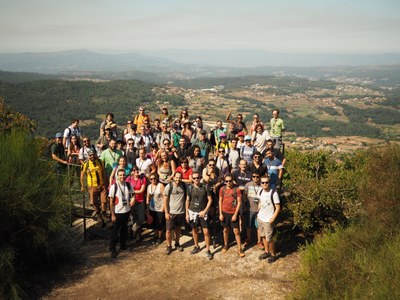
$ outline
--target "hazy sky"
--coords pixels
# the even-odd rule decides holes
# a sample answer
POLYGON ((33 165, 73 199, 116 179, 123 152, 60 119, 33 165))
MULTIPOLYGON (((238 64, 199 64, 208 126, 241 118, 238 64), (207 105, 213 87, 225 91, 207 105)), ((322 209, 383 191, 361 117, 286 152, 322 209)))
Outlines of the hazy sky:
POLYGON ((0 52, 48 51, 78 49, 98 50, 102 49, 130 51, 137 50, 182 49, 261 49, 278 52, 301 53, 384 53, 393 52, 400 53, 400 0, 274 0, 220 0, 140 0, 0 0, 0 52))

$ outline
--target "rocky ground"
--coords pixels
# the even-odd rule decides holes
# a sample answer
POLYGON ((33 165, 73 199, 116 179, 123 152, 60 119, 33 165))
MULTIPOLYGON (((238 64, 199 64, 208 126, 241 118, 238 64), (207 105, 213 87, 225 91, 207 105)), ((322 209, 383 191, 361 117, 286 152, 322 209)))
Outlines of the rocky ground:
POLYGON ((109 228, 101 229, 98 224, 88 228, 87 240, 83 242, 76 242, 84 262, 66 277, 65 283, 52 289, 43 299, 190 299, 283 299, 293 288, 293 278, 295 273, 299 268, 299 255, 297 251, 298 242, 292 239, 287 242, 279 244, 280 258, 272 264, 259 260, 258 256, 262 253, 258 246, 254 245, 245 250, 246 257, 240 259, 237 253, 237 246, 233 242, 227 253, 222 254, 220 245, 211 251, 215 253, 213 261, 207 260, 204 240, 200 244, 203 248, 201 252, 195 255, 189 254, 193 247, 193 243, 190 235, 182 235, 181 242, 185 248, 183 252, 173 251, 168 257, 165 253, 166 245, 165 241, 160 245, 152 244, 151 231, 146 229, 143 242, 134 243, 130 241, 132 249, 127 251, 121 251, 115 259, 111 259, 108 247, 109 228))

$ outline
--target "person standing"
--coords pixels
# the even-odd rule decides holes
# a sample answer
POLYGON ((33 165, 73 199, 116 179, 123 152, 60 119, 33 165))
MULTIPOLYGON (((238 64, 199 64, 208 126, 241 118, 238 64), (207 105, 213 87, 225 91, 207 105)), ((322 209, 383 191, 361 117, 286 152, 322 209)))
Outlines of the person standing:
POLYGON ((108 179, 110 176, 114 168, 118 165, 118 161, 121 156, 122 156, 122 152, 116 148, 116 141, 115 139, 111 139, 109 143, 109 147, 104 151, 101 153, 100 160, 102 160, 104 166, 106 171, 106 175, 108 179))
MULTIPOLYGON (((58 175, 64 175, 67 168, 68 160, 67 162, 65 154, 65 149, 63 143, 63 137, 62 133, 57 133, 55 136, 55 140, 53 144, 51 146, 51 159, 58 163, 55 166, 55 170, 57 174, 58 175)), ((60 176, 60 180, 62 180, 61 178, 60 176)))
POLYGON ((229 228, 232 228, 233 230, 238 248, 238 254, 242 259, 245 255, 241 247, 241 240, 239 228, 239 214, 240 208, 242 204, 242 198, 241 191, 234 185, 233 176, 229 174, 225 176, 225 182, 226 186, 221 187, 219 194, 219 218, 223 227, 223 231, 224 245, 222 251, 223 254, 226 253, 229 247, 229 228))
POLYGON ((88 156, 88 160, 84 162, 82 166, 80 175, 81 191, 85 193, 84 178, 86 175, 87 179, 87 190, 89 194, 90 204, 95 210, 97 218, 97 221, 102 223, 102 227, 105 227, 106 223, 106 215, 107 193, 105 184, 106 180, 105 176, 105 171, 104 167, 102 163, 97 157, 96 153, 92 148, 87 151, 88 156))
MULTIPOLYGON (((260 175, 256 170, 252 174, 252 181, 247 183, 245 186, 244 193, 243 192, 244 197, 243 199, 245 210, 245 216, 246 240, 244 244, 244 247, 248 246, 252 244, 252 231, 257 231, 256 222, 258 210, 259 194, 261 190, 260 181, 260 175)), ((261 243, 258 232, 257 233, 257 244, 261 243)))
POLYGON ((261 185, 262 189, 259 194, 259 209, 257 218, 259 231, 262 241, 264 245, 265 252, 261 255, 259 257, 260 260, 267 259, 268 263, 272 263, 277 260, 275 248, 275 242, 272 240, 275 221, 281 209, 280 206, 280 202, 278 194, 275 190, 270 188, 268 176, 262 176, 261 179, 261 185))
POLYGON ((172 251, 172 230, 176 231, 175 232, 175 248, 181 252, 183 251, 183 247, 179 243, 181 231, 181 227, 185 224, 185 204, 187 192, 186 184, 182 183, 182 174, 176 171, 173 178, 173 182, 167 185, 164 190, 164 202, 166 225, 166 233, 167 247, 166 254, 170 255, 172 251))
POLYGON ((191 225, 194 244, 194 248, 191 252, 191 254, 198 254, 201 250, 198 243, 198 228, 200 225, 203 231, 207 250, 206 255, 209 260, 212 260, 213 256, 210 250, 210 234, 208 228, 209 222, 209 218, 208 211, 210 210, 212 203, 212 199, 211 194, 204 184, 200 183, 201 176, 199 172, 195 171, 192 177, 193 181, 193 185, 188 189, 188 194, 186 200, 186 218, 187 222, 191 225))
POLYGON ((145 109, 144 107, 140 107, 139 110, 139 114, 135 116, 134 120, 134 124, 139 128, 144 125, 144 121, 147 120, 149 124, 151 121, 149 115, 145 114, 145 109))
POLYGON ((125 170, 118 170, 117 175, 117 182, 111 185, 109 192, 111 218, 113 225, 109 247, 111 253, 111 257, 113 258, 117 257, 118 254, 116 250, 116 246, 119 240, 121 250, 126 250, 127 248, 126 242, 127 238, 128 230, 128 221, 130 213, 130 209, 135 205, 135 199, 132 188, 129 183, 125 182, 125 170))
POLYGON ((271 128, 270 135, 272 140, 274 140, 275 144, 275 148, 276 148, 280 149, 282 144, 282 133, 285 129, 284 123, 282 119, 280 118, 279 117, 279 113, 280 113, 278 109, 274 109, 272 113, 273 114, 273 118, 271 118, 270 123, 271 128))
POLYGON ((66 150, 67 149, 68 149, 72 135, 75 135, 79 140, 81 137, 81 132, 79 126, 79 120, 77 119, 73 119, 70 126, 69 126, 64 130, 63 139, 63 144, 66 150))
POLYGON ((267 171, 269 176, 269 184, 272 189, 280 189, 283 173, 283 168, 282 163, 279 159, 274 156, 274 152, 273 149, 267 149, 266 153, 266 157, 264 161, 264 165, 267 167, 267 171))

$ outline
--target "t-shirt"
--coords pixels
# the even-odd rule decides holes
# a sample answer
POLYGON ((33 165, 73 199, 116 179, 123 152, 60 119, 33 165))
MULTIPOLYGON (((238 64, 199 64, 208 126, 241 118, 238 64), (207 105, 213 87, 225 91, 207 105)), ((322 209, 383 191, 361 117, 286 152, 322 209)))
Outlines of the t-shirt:
POLYGON ((188 180, 190 175, 194 174, 193 173, 193 170, 190 168, 189 168, 185 171, 183 170, 181 166, 180 166, 176 168, 176 172, 180 172, 182 175, 182 179, 188 180))
POLYGON ((241 155, 242 159, 246 160, 249 165, 252 161, 252 157, 254 153, 255 151, 256 153, 256 148, 254 146, 250 146, 250 147, 246 145, 245 144, 241 150, 241 155))
POLYGON ((161 192, 161 187, 162 183, 158 183, 156 187, 154 187, 151 183, 147 188, 147 192, 150 196, 149 203, 149 209, 153 211, 162 212, 163 204, 163 196, 161 192))
POLYGON ((105 167, 107 177, 109 177, 111 174, 114 168, 117 166, 119 158, 122 156, 122 152, 120 150, 116 149, 113 152, 109 147, 108 149, 102 152, 100 158, 102 160, 105 167))
POLYGON ((147 176, 150 174, 150 167, 152 164, 153 163, 151 159, 147 158, 144 159, 146 160, 141 160, 140 156, 139 158, 136 159, 136 165, 139 169, 139 173, 144 175, 147 176))
POLYGON ((68 148, 70 144, 70 138, 72 135, 76 135, 78 138, 79 139, 81 135, 81 133, 79 129, 79 127, 75 128, 73 128, 70 126, 64 130, 63 137, 66 138, 66 148, 68 148))
POLYGON ((207 205, 208 201, 208 196, 211 196, 210 191, 203 185, 199 185, 201 186, 197 187, 194 185, 192 185, 188 192, 189 202, 189 209, 194 212, 199 212, 205 209, 207 205))
POLYGON ((267 166, 268 170, 269 180, 269 185, 272 189, 276 188, 277 183, 278 179, 279 171, 280 170, 283 168, 282 163, 279 159, 275 158, 272 160, 271 160, 268 158, 266 158, 264 162, 265 166, 267 166))
POLYGON ((243 187, 249 182, 252 180, 252 173, 247 171, 243 172, 239 170, 237 170, 232 173, 234 179, 236 183, 239 187, 243 186, 243 187))
POLYGON ((65 152, 64 147, 62 143, 53 143, 51 146, 51 154, 55 154, 58 158, 65 160, 65 152))
POLYGON ((104 184, 103 180, 103 176, 104 168, 102 162, 98 159, 93 161, 89 160, 85 162, 82 166, 82 172, 87 175, 87 185, 90 187, 96 187, 100 186, 104 184))
POLYGON ((237 199, 241 197, 241 193, 240 189, 236 187, 232 188, 228 188, 225 186, 220 189, 219 194, 220 199, 222 196, 222 211, 226 213, 233 214, 236 212, 237 203, 237 199), (236 191, 236 198, 235 195, 235 189, 236 191))
POLYGON ((185 200, 186 202, 185 195, 186 186, 183 182, 177 186, 176 187, 174 183, 171 183, 166 186, 164 190, 164 194, 167 199, 167 203, 169 203, 169 213, 174 214, 184 214, 185 212, 185 200), (172 185, 172 192, 170 193, 169 191, 171 187, 172 185))
POLYGON ((246 202, 251 212, 258 212, 259 194, 262 189, 261 186, 258 185, 253 181, 246 184, 245 187, 244 193, 246 202))
POLYGON ((270 121, 271 128, 271 132, 270 133, 271 137, 281 137, 282 135, 282 131, 285 129, 284 124, 282 119, 278 118, 277 119, 273 118, 270 121))
MULTIPOLYGON (((265 191, 264 189, 259 192, 260 203, 259 205, 260 209, 258 213, 258 217, 261 221, 265 222, 269 222, 273 215, 275 211, 275 208, 271 200, 271 194, 273 190, 273 189, 268 190, 270 191, 265 191)), ((276 205, 280 203, 279 197, 277 192, 273 192, 273 201, 276 205)))
MULTIPOLYGON (((129 182, 131 185, 133 190, 135 191, 139 191, 142 187, 143 185, 146 186, 146 179, 145 177, 136 179, 132 176, 130 176, 126 178, 126 182, 129 182)), ((144 196, 146 189, 143 189, 145 190, 141 193, 136 193, 135 196, 136 202, 141 203, 144 201, 144 196)))
POLYGON ((118 214, 126 213, 130 212, 130 207, 129 203, 132 196, 133 191, 131 186, 129 186, 129 188, 127 183, 123 183, 117 182, 116 183, 110 186, 109 195, 110 199, 114 197, 114 201, 115 213, 118 214), (117 189, 117 191, 114 190, 117 189))

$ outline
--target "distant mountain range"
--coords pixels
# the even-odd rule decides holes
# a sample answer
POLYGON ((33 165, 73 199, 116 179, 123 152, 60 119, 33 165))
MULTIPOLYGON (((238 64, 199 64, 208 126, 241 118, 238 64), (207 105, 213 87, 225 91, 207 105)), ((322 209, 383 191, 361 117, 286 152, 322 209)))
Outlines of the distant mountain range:
POLYGON ((45 74, 62 74, 68 76, 93 77, 107 79, 138 79, 160 83, 166 83, 171 81, 182 80, 198 77, 231 77, 255 75, 261 76, 265 75, 302 76, 321 78, 330 78, 338 76, 355 77, 368 79, 373 78, 389 84, 400 84, 400 54, 354 55, 300 54, 299 55, 275 53, 258 50, 179 50, 151 51, 144 53, 109 54, 82 50, 71 50, 73 51, 33 53, 16 53, 0 54, 0 70, 12 72, 31 72, 45 74))

